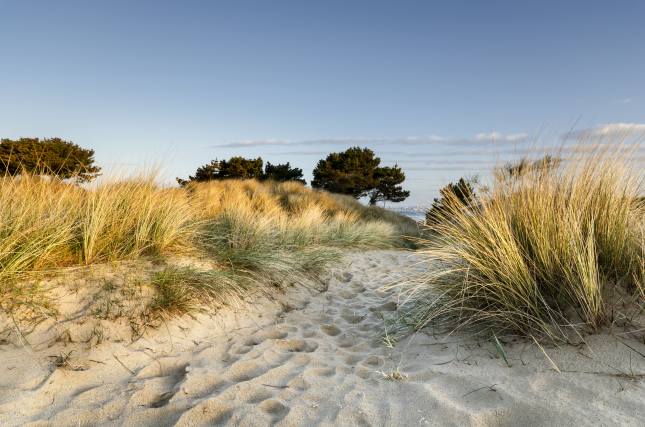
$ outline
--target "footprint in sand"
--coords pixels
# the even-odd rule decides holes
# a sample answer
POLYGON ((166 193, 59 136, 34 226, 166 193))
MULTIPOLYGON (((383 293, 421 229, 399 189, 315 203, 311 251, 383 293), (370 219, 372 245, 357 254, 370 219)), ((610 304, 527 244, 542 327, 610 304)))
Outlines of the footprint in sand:
POLYGON ((337 341, 337 344, 339 348, 348 348, 353 346, 356 345, 356 339, 346 335, 342 335, 344 336, 339 337, 337 341))
POLYGON ((250 347, 255 346, 260 344, 265 340, 258 338, 260 337, 251 336, 253 337, 246 338, 242 343, 242 345, 246 347, 250 347))
POLYGON ((269 329, 271 330, 262 331, 258 332, 254 335, 245 339, 242 344, 245 346, 254 346, 258 345, 262 343, 268 339, 283 339, 287 337, 288 333, 284 331, 277 329, 269 329))
POLYGON ((184 413, 179 419, 175 425, 178 426, 194 426, 198 421, 200 425, 222 425, 230 419, 233 413, 234 408, 231 404, 223 402, 217 397, 203 401, 184 413))
POLYGON ((316 331, 312 330, 307 330, 302 332, 302 336, 305 338, 310 338, 316 336, 316 331))
POLYGON ((304 371, 303 375, 306 376, 326 377, 330 377, 334 375, 336 371, 335 368, 327 367, 319 367, 317 368, 309 368, 304 371))
POLYGON ((369 356, 363 360, 363 364, 371 366, 378 366, 382 364, 384 360, 380 357, 374 355, 370 355, 372 356, 369 356))
POLYGON ((159 408, 165 406, 175 394, 174 390, 169 392, 166 392, 161 394, 152 402, 148 405, 148 407, 153 408, 159 408))
POLYGON ((360 285, 355 285, 353 286, 352 287, 352 291, 358 294, 362 293, 366 291, 366 289, 364 286, 360 285))
POLYGON ((351 281, 353 277, 353 274, 349 272, 344 272, 341 274, 337 275, 338 280, 339 280, 342 282, 347 283, 351 281))
POLYGON ((188 375, 186 380, 182 384, 181 389, 183 394, 190 396, 193 398, 200 398, 211 395, 217 395, 222 389, 226 388, 229 384, 226 380, 222 378, 220 373, 200 369, 199 371, 193 372, 188 375))
POLYGON ((356 324, 361 322, 367 317, 364 315, 344 314, 343 313, 340 317, 347 322, 351 324, 356 324))
POLYGON ((258 337, 264 339, 282 339, 287 337, 288 333, 285 331, 278 329, 269 329, 271 330, 262 331, 257 334, 258 337))
POLYGON ((266 413, 271 415, 275 423, 280 420, 286 416, 290 409, 279 401, 274 399, 268 399, 259 404, 259 408, 266 413))
POLYGON ((320 326, 321 331, 326 334, 330 336, 335 336, 340 334, 341 330, 336 326, 332 324, 324 324, 320 326))
POLYGON ((396 311, 397 309, 397 303, 393 301, 391 301, 376 307, 372 307, 368 310, 375 312, 384 311, 396 311))
POLYGON ((237 348, 234 352, 237 354, 245 354, 249 352, 253 347, 251 346, 244 345, 242 346, 237 348))
POLYGON ((273 393, 265 388, 257 388, 250 390, 249 395, 245 397, 245 401, 251 404, 257 404, 268 399, 273 397, 273 393))
POLYGON ((289 339, 287 340, 281 340, 276 342, 276 346, 277 348, 291 352, 313 352, 318 348, 318 344, 314 342, 308 342, 304 340, 298 339, 289 339))
POLYGON ((349 354, 343 358, 343 360, 347 365, 352 366, 356 365, 359 362, 363 359, 362 355, 349 354))
POLYGON ((230 381, 234 382, 238 382, 247 381, 256 377, 264 373, 266 369, 260 364, 256 362, 252 361, 241 361, 234 364, 229 368, 227 377, 230 381))
POLYGON ((297 376, 287 383, 288 387, 295 390, 304 391, 310 388, 310 384, 301 376, 297 376))
POLYGON ((373 374, 372 370, 361 367, 359 367, 355 370, 355 374, 360 378, 365 379, 371 378, 369 377, 373 374))
POLYGON ((355 292, 348 290, 342 290, 344 291, 340 291, 339 294, 342 298, 347 299, 351 299, 355 297, 355 292))

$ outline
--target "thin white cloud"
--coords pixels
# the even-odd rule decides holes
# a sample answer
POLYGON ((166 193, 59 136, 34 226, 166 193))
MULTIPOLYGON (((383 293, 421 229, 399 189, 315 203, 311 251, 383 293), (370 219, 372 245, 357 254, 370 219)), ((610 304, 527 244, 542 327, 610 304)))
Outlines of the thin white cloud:
POLYGON ((226 148, 236 148, 270 146, 289 146, 342 145, 356 145, 361 146, 393 144, 408 145, 428 145, 440 143, 459 144, 466 143, 475 143, 486 141, 520 143, 526 141, 530 136, 526 133, 517 133, 505 134, 495 131, 485 133, 479 133, 473 138, 447 138, 437 135, 407 136, 392 138, 354 137, 342 137, 318 139, 295 141, 277 139, 255 140, 241 141, 215 145, 211 147, 226 148))
POLYGON ((398 143, 403 144, 426 144, 447 141, 438 135, 430 135, 428 136, 408 136, 397 138, 390 138, 354 137, 339 137, 310 140, 294 141, 276 139, 256 140, 241 141, 215 145, 214 147, 226 147, 231 148, 235 147, 239 148, 248 147, 271 146, 283 146, 287 145, 291 146, 308 145, 355 145, 378 144, 398 143))
POLYGON ((431 135, 427 136, 411 136, 405 137, 400 139, 400 142, 410 144, 421 144, 441 142, 445 142, 447 140, 441 136, 435 135, 431 135))
POLYGON ((626 138, 634 136, 641 136, 645 135, 645 123, 630 123, 618 122, 600 125, 592 128, 583 129, 564 135, 564 139, 579 139, 592 138, 596 139, 613 138, 626 138))
POLYGON ((526 133, 522 133, 504 134, 500 132, 496 131, 484 133, 479 133, 475 136, 475 140, 480 141, 510 142, 521 142, 526 140, 530 136, 526 133))
POLYGON ((216 147, 247 147, 268 146, 289 145, 293 143, 287 140, 271 139, 266 140, 251 140, 241 141, 216 145, 216 147))
POLYGON ((622 104, 628 104, 632 102, 632 98, 621 98, 623 99, 619 99, 618 102, 622 104))

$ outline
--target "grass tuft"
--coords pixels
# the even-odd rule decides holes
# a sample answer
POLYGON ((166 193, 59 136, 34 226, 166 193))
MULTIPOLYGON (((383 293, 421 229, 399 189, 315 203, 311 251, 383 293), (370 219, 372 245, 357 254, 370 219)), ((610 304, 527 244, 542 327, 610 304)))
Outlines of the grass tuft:
POLYGON ((477 203, 466 205, 456 198, 449 203, 432 231, 435 236, 424 251, 431 263, 430 272, 408 290, 412 323, 419 328, 431 324, 457 328, 477 326, 481 332, 515 332, 551 340, 567 340, 583 331, 594 331, 610 322, 614 300, 618 294, 643 295, 645 212, 642 197, 642 176, 628 165, 629 153, 620 147, 609 146, 590 155, 570 160, 556 168, 533 168, 520 176, 499 177, 489 192, 480 197, 477 203))
POLYGON ((155 296, 148 307, 154 312, 162 311, 168 313, 183 314, 207 305, 218 307, 229 303, 236 298, 245 290, 246 286, 240 279, 225 271, 212 270, 208 271, 201 271, 186 267, 179 268, 175 267, 168 267, 154 275, 151 281, 152 286, 156 291, 155 296))

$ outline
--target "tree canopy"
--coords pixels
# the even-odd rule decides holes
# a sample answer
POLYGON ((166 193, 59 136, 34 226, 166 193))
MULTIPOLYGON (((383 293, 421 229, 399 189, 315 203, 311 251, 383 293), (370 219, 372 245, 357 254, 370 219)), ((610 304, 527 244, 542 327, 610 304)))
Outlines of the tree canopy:
POLYGON ((289 163, 283 164, 272 164, 268 161, 263 171, 263 160, 259 157, 255 159, 247 159, 241 156, 237 156, 226 160, 214 160, 209 163, 198 168, 194 176, 190 176, 187 180, 177 178, 179 185, 185 185, 191 182, 201 182, 213 180, 236 179, 251 179, 264 180, 268 179, 276 181, 296 181, 306 183, 303 177, 302 169, 298 168, 292 168, 289 163))
POLYGON ((370 194, 370 204, 373 205, 380 201, 402 202, 410 195, 410 191, 404 190, 400 184, 405 180, 405 175, 401 168, 396 165, 393 167, 380 167, 375 170, 375 177, 376 185, 370 194))
POLYGON ((194 176, 189 176, 188 180, 177 178, 179 184, 184 185, 190 182, 201 182, 213 180, 234 179, 253 179, 251 178, 261 179, 263 172, 262 170, 263 162, 259 156, 257 159, 247 159, 240 156, 236 156, 228 160, 213 160, 208 164, 198 167, 194 176))
POLYGON ((271 180, 279 182, 290 181, 295 181, 303 183, 301 184, 306 184, 306 180, 303 178, 303 174, 302 169, 298 168, 291 168, 289 161, 285 164, 272 164, 269 162, 267 162, 265 168, 263 179, 271 180))
POLYGON ((392 167, 380 167, 380 158, 376 157, 373 151, 367 148, 353 147, 343 152, 329 154, 325 159, 319 161, 313 173, 312 187, 324 189, 331 192, 351 195, 355 198, 369 196, 370 204, 374 204, 378 201, 385 201, 400 202, 409 196, 409 191, 404 190, 400 185, 405 179, 405 173, 396 165, 392 167))
POLYGON ((94 150, 83 148, 69 141, 65 141, 60 138, 48 138, 44 139, 34 138, 21 138, 16 140, 6 139, 0 140, 0 173, 12 176, 28 173, 40 175, 49 175, 64 179, 73 179, 79 182, 87 182, 93 180, 100 174, 101 168, 94 164, 94 150))
MULTIPOLYGON (((368 148, 354 147, 340 153, 330 153, 325 160, 320 160, 314 172, 314 178, 311 183, 312 187, 324 189, 331 192, 351 195, 356 198, 369 197, 370 205, 381 201, 401 202, 409 196, 410 192, 403 189, 401 185, 405 179, 405 174, 397 164, 392 167, 380 166, 380 159, 368 148)), ((259 157, 255 159, 248 159, 239 156, 224 160, 216 159, 205 165, 199 167, 194 174, 185 179, 177 178, 178 183, 183 186, 191 182, 200 182, 212 180, 235 179, 244 179, 271 180, 280 182, 289 181, 295 181, 306 185, 301 168, 292 167, 289 162, 282 164, 274 164, 267 162, 263 170, 263 160, 259 157)))

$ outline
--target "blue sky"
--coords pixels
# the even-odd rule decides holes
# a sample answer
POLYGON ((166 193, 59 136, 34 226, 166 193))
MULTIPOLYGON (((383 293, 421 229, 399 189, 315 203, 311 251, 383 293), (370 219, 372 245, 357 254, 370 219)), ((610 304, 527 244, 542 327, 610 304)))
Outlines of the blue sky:
POLYGON ((463 175, 479 172, 536 144, 557 142, 572 128, 610 135, 624 122, 641 131, 645 118, 645 3, 640 1, 601 2, 435 1, 230 1, 163 1, 111 2, 0 0, 0 137, 58 136, 95 149, 98 163, 107 169, 133 169, 162 163, 164 180, 186 175, 211 159, 235 155, 260 156, 271 162, 289 161, 309 174, 317 161, 328 153, 356 145, 372 147, 387 165, 398 162, 408 174, 406 185, 413 193, 406 205, 430 202, 440 186, 463 175))

